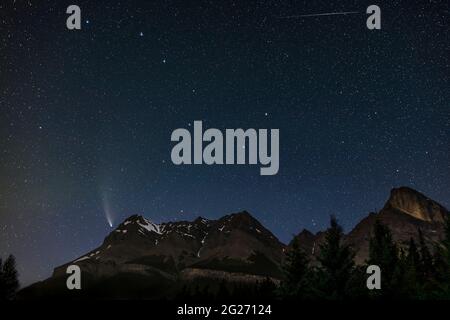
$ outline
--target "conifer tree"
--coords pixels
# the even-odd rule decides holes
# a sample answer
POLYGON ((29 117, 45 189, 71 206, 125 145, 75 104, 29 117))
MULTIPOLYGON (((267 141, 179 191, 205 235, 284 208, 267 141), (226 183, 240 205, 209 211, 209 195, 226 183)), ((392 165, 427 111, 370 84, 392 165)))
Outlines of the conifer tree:
POLYGON ((266 278, 262 281, 257 284, 257 293, 258 297, 257 298, 261 301, 270 301, 274 299, 275 298, 275 294, 276 286, 272 280, 268 277, 264 277, 266 278))
POLYGON ((230 293, 227 287, 227 282, 224 280, 222 280, 219 285, 219 287, 216 294, 216 300, 221 301, 227 301, 229 298, 230 300, 230 293))
POLYGON ((427 291, 431 290, 431 288, 435 283, 434 277, 436 273, 434 264, 433 257, 425 241, 425 238, 420 228, 419 230, 419 243, 420 261, 420 265, 419 274, 420 280, 424 285, 427 291))
POLYGON ((408 246, 407 254, 403 258, 400 263, 399 267, 402 271, 400 280, 401 280, 399 288, 400 293, 397 297, 408 298, 418 298, 421 294, 423 284, 420 277, 421 262, 421 258, 416 244, 413 238, 410 238, 408 246))
POLYGON ((325 242, 321 245, 318 260, 320 264, 318 271, 318 277, 319 281, 317 282, 316 291, 322 298, 329 299, 343 299, 351 297, 351 282, 355 268, 354 260, 354 254, 349 246, 343 243, 343 231, 341 227, 334 216, 331 216, 330 226, 326 232, 325 238, 325 242))
POLYGON ((298 239, 294 238, 293 242, 286 254, 286 258, 283 267, 284 278, 280 285, 279 292, 283 299, 287 299, 306 298, 307 290, 309 285, 308 281, 309 271, 308 265, 309 261, 304 251, 300 247, 298 239))
POLYGON ((409 265, 413 267, 415 272, 420 269, 420 262, 421 260, 417 246, 413 238, 410 238, 410 239, 408 247, 408 253, 406 258, 409 265))
POLYGON ((434 263, 436 272, 436 276, 435 276, 437 288, 435 292, 437 298, 442 299, 450 299, 450 218, 446 217, 445 221, 444 234, 444 239, 436 247, 435 252, 434 263))
POLYGON ((367 263, 369 265, 376 265, 380 267, 382 276, 381 281, 381 290, 373 290, 370 294, 374 297, 383 297, 388 298, 394 296, 399 284, 401 275, 400 267, 399 250, 396 244, 394 243, 391 232, 388 227, 384 225, 381 221, 377 220, 374 225, 372 235, 369 241, 369 257, 367 263))
POLYGON ((14 299, 17 291, 19 287, 18 274, 16 268, 15 257, 12 255, 10 255, 2 265, 1 258, 0 261, 0 300, 10 300, 14 299))

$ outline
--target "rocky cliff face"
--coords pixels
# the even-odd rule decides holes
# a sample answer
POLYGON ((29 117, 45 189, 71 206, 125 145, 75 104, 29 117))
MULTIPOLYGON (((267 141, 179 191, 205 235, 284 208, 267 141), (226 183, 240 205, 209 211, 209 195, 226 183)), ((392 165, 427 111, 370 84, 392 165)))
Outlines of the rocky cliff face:
POLYGON ((444 222, 444 217, 449 213, 444 207, 420 193, 410 188, 404 187, 392 189, 391 194, 383 210, 394 209, 422 221, 431 222, 444 222))
POLYGON ((438 241, 443 237, 444 229, 444 219, 449 213, 444 207, 417 191, 406 187, 392 189, 390 196, 382 210, 375 214, 371 214, 360 222, 355 227, 348 235, 346 239, 354 248, 357 252, 356 259, 356 263, 364 263, 368 256, 369 250, 369 240, 375 221, 378 219, 390 228, 394 239, 399 245, 405 245, 412 238, 418 241, 418 233, 420 228, 426 240, 430 245, 438 241))
MULTIPOLYGON (((440 240, 443 236, 443 224, 445 217, 449 215, 448 210, 441 205, 415 190, 407 187, 393 188, 390 195, 382 210, 377 213, 371 213, 357 224, 345 237, 344 241, 352 247, 356 254, 355 259, 356 263, 361 264, 365 262, 368 257, 369 249, 369 240, 376 220, 379 220, 390 228, 394 239, 399 245, 405 245, 412 238, 418 241, 418 230, 421 230, 426 240, 430 245, 440 240)), ((313 257, 316 257, 320 246, 324 239, 322 231, 314 235, 304 231, 297 236, 303 249, 313 257)))

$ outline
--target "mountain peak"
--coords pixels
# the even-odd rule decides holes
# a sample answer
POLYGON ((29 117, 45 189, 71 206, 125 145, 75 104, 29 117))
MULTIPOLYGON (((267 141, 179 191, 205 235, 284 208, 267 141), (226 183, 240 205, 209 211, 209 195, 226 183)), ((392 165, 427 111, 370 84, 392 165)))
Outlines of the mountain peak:
POLYGON ((159 234, 161 233, 161 229, 159 224, 154 223, 148 219, 143 216, 138 214, 134 214, 125 219, 117 228, 116 231, 118 230, 122 230, 122 231, 127 229, 130 227, 127 225, 133 225, 137 227, 139 229, 144 229, 150 232, 155 232, 159 234))
POLYGON ((205 224, 209 222, 209 219, 207 219, 201 216, 199 216, 192 222, 197 224, 201 223, 205 224))
POLYGON ((311 231, 310 231, 306 229, 302 229, 302 231, 298 234, 291 240, 290 245, 292 245, 296 239, 300 243, 302 243, 302 245, 308 244, 308 245, 312 243, 313 240, 314 242, 315 236, 311 231))
POLYGON ((242 212, 233 213, 225 216, 220 219, 221 220, 226 221, 231 225, 238 227, 259 226, 260 224, 258 220, 252 216, 249 212, 245 211, 240 211, 242 212))
POLYGON ((143 216, 138 214, 134 214, 125 219, 125 221, 135 221, 141 218, 143 216))
POLYGON ((298 236, 305 237, 314 237, 314 234, 310 231, 308 229, 304 228, 299 234, 298 236))
POLYGON ((242 211, 230 214, 229 216, 235 219, 237 218, 242 219, 250 219, 254 220, 255 219, 248 211, 244 210, 245 211, 242 211))
POLYGON ((419 220, 431 222, 443 222, 448 211, 442 206, 421 193, 411 188, 402 186, 402 187, 392 189, 388 200, 384 208, 394 208, 419 220))

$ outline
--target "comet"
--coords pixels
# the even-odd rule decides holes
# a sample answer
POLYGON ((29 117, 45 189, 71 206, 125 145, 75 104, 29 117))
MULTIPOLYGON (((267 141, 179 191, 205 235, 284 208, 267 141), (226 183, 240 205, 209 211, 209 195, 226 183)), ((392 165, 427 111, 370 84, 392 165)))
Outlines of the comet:
POLYGON ((105 192, 103 192, 102 195, 102 205, 105 216, 108 223, 111 228, 113 227, 113 214, 108 194, 105 192))

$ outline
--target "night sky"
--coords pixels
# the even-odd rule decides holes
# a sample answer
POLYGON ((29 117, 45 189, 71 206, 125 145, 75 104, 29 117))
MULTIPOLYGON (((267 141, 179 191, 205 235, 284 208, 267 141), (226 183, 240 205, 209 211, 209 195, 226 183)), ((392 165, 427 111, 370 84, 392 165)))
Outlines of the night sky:
POLYGON ((413 187, 448 207, 450 203, 450 5, 448 1, 248 1, 110 1, 37 1, 5 0, 0 7, 0 256, 15 254, 23 285, 48 277, 54 267, 77 257, 99 245, 111 229, 105 216, 109 213, 115 226, 128 216, 139 213, 154 221, 191 220, 200 215, 212 219, 245 209, 251 213, 285 243, 304 227, 316 232, 327 226, 330 214, 335 214, 347 231, 369 212, 381 209, 392 187, 403 185, 413 187), (259 176, 259 165, 176 166, 171 161, 171 132, 179 127, 192 130, 193 120, 202 120, 205 128, 280 128, 280 170, 276 176, 259 176), (81 6, 82 30, 70 32, 66 27, 66 9, 71 3, 81 6), (371 3, 381 6, 382 30, 366 29, 366 9, 371 3), (357 12, 345 15, 302 17, 298 15, 345 11, 357 12))

